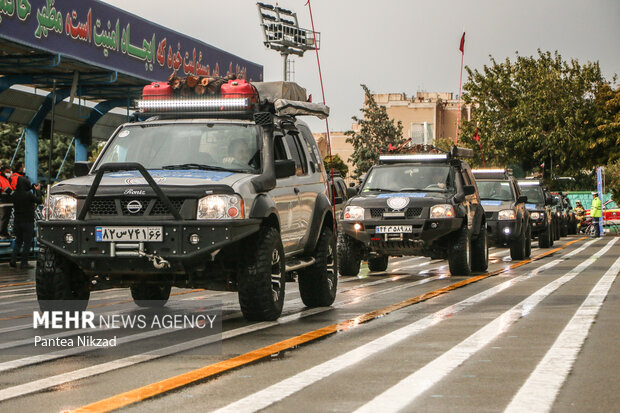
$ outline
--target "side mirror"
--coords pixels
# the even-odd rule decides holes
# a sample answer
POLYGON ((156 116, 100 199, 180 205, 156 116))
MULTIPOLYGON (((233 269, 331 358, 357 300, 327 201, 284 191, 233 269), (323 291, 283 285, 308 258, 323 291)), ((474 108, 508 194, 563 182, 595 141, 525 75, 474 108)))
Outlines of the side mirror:
POLYGON ((334 201, 336 205, 340 204, 344 202, 344 199, 341 197, 335 197, 334 201))
POLYGON ((74 173, 76 177, 79 177, 84 176, 88 174, 93 165, 93 163, 92 162, 84 161, 78 161, 80 162, 75 162, 74 167, 74 173))
POLYGON ((348 187, 346 193, 347 191, 347 197, 350 198, 356 196, 358 194, 358 190, 357 189, 353 187, 348 187))
POLYGON ((476 190, 474 186, 472 185, 465 185, 463 188, 465 195, 471 195, 475 194, 476 190))
POLYGON ((517 200, 517 204, 524 203, 526 203, 528 198, 524 195, 520 195, 517 200))
POLYGON ((276 179, 280 179, 285 178, 292 176, 296 174, 296 165, 294 160, 275 160, 275 171, 276 179))

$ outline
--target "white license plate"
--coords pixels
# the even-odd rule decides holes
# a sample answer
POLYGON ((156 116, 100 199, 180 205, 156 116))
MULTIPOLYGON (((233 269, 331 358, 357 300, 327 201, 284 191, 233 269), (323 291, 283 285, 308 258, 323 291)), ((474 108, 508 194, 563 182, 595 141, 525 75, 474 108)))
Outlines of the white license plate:
POLYGON ((101 226, 96 228, 96 242, 163 242, 163 227, 159 226, 146 227, 136 226, 101 226))
POLYGON ((412 233, 412 226, 410 225, 392 225, 390 226, 377 226, 376 229, 376 233, 412 233))

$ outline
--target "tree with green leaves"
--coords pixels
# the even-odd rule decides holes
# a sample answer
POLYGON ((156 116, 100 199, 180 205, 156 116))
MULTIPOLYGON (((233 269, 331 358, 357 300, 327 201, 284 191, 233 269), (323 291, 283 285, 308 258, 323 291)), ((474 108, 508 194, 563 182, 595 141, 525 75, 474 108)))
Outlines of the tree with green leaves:
POLYGON ((479 70, 466 67, 470 79, 464 84, 464 102, 474 106, 472 121, 461 123, 459 144, 475 149, 476 159, 473 163, 480 164, 478 143, 472 138, 477 127, 488 165, 518 164, 526 172, 538 171, 544 162, 546 176, 552 169, 554 176, 576 174, 620 156, 620 147, 613 135, 596 127, 608 125, 601 120, 597 121, 597 115, 607 119, 601 110, 600 93, 607 85, 597 62, 581 64, 575 59, 566 62, 558 53, 542 52, 538 50, 538 55, 528 57, 517 55, 514 61, 508 58, 500 62, 491 57, 491 63, 479 70))
POLYGON ((344 133, 348 136, 346 142, 352 144, 354 151, 349 160, 352 162, 355 167, 354 176, 359 176, 368 171, 374 165, 378 162, 379 154, 386 152, 389 144, 396 145, 403 142, 402 124, 399 120, 396 124, 388 115, 385 107, 378 105, 370 91, 366 85, 362 84, 365 95, 365 103, 361 111, 363 115, 360 119, 356 116, 351 117, 358 124, 358 130, 355 131, 351 130, 344 133))
MULTIPOLYGON (((52 160, 52 179, 55 179, 65 157, 67 154, 66 160, 59 176, 59 180, 66 179, 74 176, 74 160, 75 156, 74 145, 67 155, 72 138, 70 136, 54 133, 54 144, 52 160)), ((22 140, 16 155, 15 152, 19 141, 23 131, 22 127, 9 123, 0 123, 0 163, 9 163, 15 154, 15 161, 24 161, 25 152, 25 142, 22 140)), ((47 179, 48 174, 49 151, 50 141, 49 137, 39 137, 39 177, 47 179)), ((88 149, 92 151, 97 147, 96 142, 88 149)))
MULTIPOLYGON (((342 178, 346 178, 348 174, 349 167, 342 159, 338 154, 332 155, 332 161, 333 165, 334 173, 339 173, 342 178)), ((323 160, 324 162, 325 168, 328 173, 331 173, 330 159, 328 154, 323 160)))

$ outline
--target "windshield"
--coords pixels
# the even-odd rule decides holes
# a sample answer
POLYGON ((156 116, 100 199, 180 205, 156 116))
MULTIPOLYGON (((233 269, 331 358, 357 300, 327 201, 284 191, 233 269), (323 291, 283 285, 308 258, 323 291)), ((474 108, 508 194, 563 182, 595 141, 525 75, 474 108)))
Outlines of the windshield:
POLYGON ((541 187, 537 186, 520 186, 521 191, 523 195, 527 196, 528 200, 528 203, 535 204, 544 204, 543 192, 541 187))
POLYGON ((489 200, 510 201, 514 200, 513 190, 509 182, 503 181, 486 181, 478 180, 477 185, 479 190, 480 198, 484 200, 489 200))
POLYGON ((147 169, 222 169, 242 172, 255 173, 260 172, 260 153, 258 143, 258 130, 256 125, 217 123, 190 124, 176 123, 157 125, 131 125, 120 130, 99 160, 98 166, 110 162, 136 162, 141 164, 147 169))
POLYGON ((425 165, 396 165, 376 168, 372 169, 362 189, 362 192, 405 192, 412 191, 435 192, 445 192, 453 189, 452 180, 449 166, 425 165))

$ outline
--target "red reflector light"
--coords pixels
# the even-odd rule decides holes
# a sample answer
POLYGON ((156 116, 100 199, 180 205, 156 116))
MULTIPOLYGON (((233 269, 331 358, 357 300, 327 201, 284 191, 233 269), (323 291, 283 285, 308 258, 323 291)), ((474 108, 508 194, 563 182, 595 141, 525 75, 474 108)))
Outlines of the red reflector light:
POLYGON ((380 238, 376 237, 378 238, 371 238, 372 241, 379 241, 382 239, 380 238))
POLYGON ((237 208, 236 207, 232 207, 228 209, 228 215, 233 218, 237 216, 239 212, 237 208))

